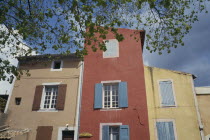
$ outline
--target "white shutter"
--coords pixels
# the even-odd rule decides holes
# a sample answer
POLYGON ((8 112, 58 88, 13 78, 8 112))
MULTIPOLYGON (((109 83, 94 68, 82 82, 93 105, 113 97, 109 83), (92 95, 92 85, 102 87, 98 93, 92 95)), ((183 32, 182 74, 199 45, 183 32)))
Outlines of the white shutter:
POLYGON ((112 40, 105 41, 105 44, 107 49, 104 53, 103 51, 103 57, 106 58, 119 57, 119 42, 115 39, 110 39, 112 40))

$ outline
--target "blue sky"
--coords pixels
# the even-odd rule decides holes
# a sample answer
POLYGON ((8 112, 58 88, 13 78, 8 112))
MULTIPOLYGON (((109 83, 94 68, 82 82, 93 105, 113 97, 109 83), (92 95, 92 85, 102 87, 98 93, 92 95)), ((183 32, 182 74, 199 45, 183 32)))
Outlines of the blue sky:
POLYGON ((203 13, 199 15, 199 21, 193 24, 193 26, 189 34, 186 35, 184 39, 185 46, 181 46, 175 49, 172 49, 170 54, 169 55, 166 51, 162 55, 158 55, 157 53, 151 53, 144 49, 143 57, 144 59, 144 64, 147 65, 162 68, 174 70, 181 71, 194 74, 194 75, 198 77, 195 79, 195 86, 210 86, 210 13, 207 14, 203 13))

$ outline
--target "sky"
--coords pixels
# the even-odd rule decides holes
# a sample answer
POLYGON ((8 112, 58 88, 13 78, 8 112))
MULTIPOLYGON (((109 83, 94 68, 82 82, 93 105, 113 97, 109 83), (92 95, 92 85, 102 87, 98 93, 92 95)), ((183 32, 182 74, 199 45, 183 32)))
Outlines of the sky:
POLYGON ((184 40, 185 46, 181 46, 175 49, 171 49, 171 53, 164 52, 161 56, 157 53, 151 53, 147 50, 144 48, 143 56, 144 60, 144 64, 150 66, 174 70, 185 72, 193 74, 197 77, 194 82, 196 87, 201 86, 210 86, 210 13, 207 14, 203 13, 199 15, 199 21, 193 24, 192 28, 189 33, 185 36, 184 40))

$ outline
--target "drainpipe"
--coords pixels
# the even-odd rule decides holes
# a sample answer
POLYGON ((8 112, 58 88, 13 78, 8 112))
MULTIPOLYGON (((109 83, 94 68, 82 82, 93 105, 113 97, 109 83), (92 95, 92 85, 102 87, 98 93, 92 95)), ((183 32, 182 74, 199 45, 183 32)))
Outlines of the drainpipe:
POLYGON ((76 124, 75 133, 74 140, 78 140, 79 139, 79 135, 80 121, 80 117, 81 103, 82 92, 83 78, 84 67, 84 63, 82 60, 80 63, 80 71, 79 82, 78 91, 77 104, 76 119, 76 124))
POLYGON ((205 140, 205 138, 203 130, 203 125, 201 119, 201 117, 198 106, 198 103, 195 90, 194 85, 194 81, 192 76, 191 82, 192 80, 191 84, 192 82, 192 87, 194 98, 195 105, 198 119, 199 127, 200 132, 201 140, 205 140))

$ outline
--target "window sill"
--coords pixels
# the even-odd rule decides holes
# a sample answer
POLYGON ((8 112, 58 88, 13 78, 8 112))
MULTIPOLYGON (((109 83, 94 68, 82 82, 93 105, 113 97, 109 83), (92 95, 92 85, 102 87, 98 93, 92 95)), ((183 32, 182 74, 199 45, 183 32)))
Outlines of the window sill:
POLYGON ((36 112, 58 112, 58 110, 52 109, 41 109, 36 112))
POLYGON ((176 108, 177 106, 176 105, 170 106, 163 106, 162 104, 161 108, 176 108))
POLYGON ((51 69, 51 71, 62 71, 62 67, 61 69, 51 69))
POLYGON ((112 111, 123 110, 120 108, 104 108, 100 109, 100 111, 112 111))

